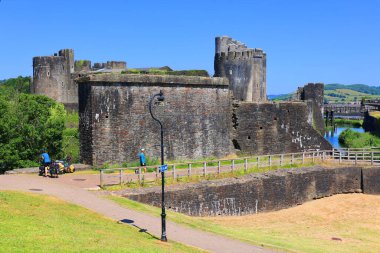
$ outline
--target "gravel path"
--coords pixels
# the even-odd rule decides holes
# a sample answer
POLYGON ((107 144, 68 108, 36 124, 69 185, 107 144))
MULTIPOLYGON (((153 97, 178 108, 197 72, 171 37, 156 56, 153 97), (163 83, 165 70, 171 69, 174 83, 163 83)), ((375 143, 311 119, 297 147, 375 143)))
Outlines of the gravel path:
MULTIPOLYGON (((70 180, 47 178, 39 177, 35 175, 0 175, 0 190, 12 190, 45 194, 51 195, 94 211, 112 219, 126 222, 141 229, 143 229, 159 238, 161 234, 160 218, 128 209, 121 206, 109 200, 101 198, 94 193, 84 189, 80 184, 79 180, 75 186, 76 181, 70 180)), ((268 249, 264 249, 247 243, 214 234, 193 229, 171 222, 167 222, 167 235, 168 239, 203 249, 213 252, 227 253, 238 252, 266 252, 275 252, 268 249)))

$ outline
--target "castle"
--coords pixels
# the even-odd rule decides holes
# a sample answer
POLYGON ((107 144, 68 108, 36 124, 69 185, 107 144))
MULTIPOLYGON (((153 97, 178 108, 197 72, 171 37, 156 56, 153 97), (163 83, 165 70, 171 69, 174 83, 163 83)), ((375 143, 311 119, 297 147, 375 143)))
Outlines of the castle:
MULTIPOLYGON (((215 77, 155 75, 141 75, 118 73, 122 71, 104 71, 109 73, 97 74, 89 62, 82 61, 81 69, 70 68, 67 73, 63 68, 49 73, 34 70, 34 89, 43 93, 46 85, 46 95, 53 93, 54 87, 58 85, 55 89, 56 100, 63 102, 73 102, 77 99, 80 122, 80 146, 81 158, 84 163, 98 165, 106 162, 117 163, 134 160, 140 147, 144 147, 150 157, 158 157, 160 153, 160 139, 158 125, 151 117, 148 108, 148 103, 152 95, 162 90, 165 96, 165 101, 162 106, 154 106, 154 113, 163 123, 165 131, 164 136, 165 155, 169 159, 191 159, 205 157, 222 157, 232 153, 245 154, 268 154, 297 152, 305 150, 332 149, 331 145, 326 141, 316 129, 323 121, 320 106, 320 98, 323 94, 323 84, 310 84, 305 86, 299 101, 276 103, 266 101, 266 54, 260 49, 250 49, 242 43, 227 37, 216 37, 215 62, 215 77), (70 101, 65 95, 72 91, 71 87, 77 90, 70 101), (68 85, 60 87, 64 75, 68 85), (52 72, 61 75, 51 77, 52 72)), ((73 62, 72 51, 61 50, 58 56, 33 58, 37 62, 42 62, 51 69, 56 69, 54 65, 61 64, 66 68, 74 66, 65 62, 73 62)))
POLYGON ((73 49, 63 49, 51 56, 39 56, 33 58, 33 81, 31 89, 32 93, 45 95, 65 105, 66 109, 78 111, 78 86, 74 80, 80 73, 103 72, 119 72, 127 68, 126 62, 122 61, 109 61, 105 63, 96 63, 91 67, 91 61, 87 60, 74 60, 74 53, 73 49))

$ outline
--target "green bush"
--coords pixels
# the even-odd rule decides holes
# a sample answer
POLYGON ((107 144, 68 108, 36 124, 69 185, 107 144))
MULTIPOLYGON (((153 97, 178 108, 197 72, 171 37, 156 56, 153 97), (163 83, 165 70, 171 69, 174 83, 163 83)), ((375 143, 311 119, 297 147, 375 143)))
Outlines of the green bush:
POLYGON ((75 163, 79 162, 79 152, 80 154, 79 147, 79 133, 78 128, 65 128, 63 132, 63 156, 62 158, 68 157, 70 156, 72 158, 72 162, 75 163))
POLYGON ((0 112, 1 116, 0 121, 0 173, 18 167, 28 167, 38 165, 42 148, 46 150, 53 158, 62 156, 62 145, 65 115, 65 111, 63 105, 45 96, 39 95, 21 94, 11 99, 8 97, 0 94, 0 112))
POLYGON ((361 133, 354 131, 350 129, 345 129, 339 136, 339 142, 344 146, 348 148, 361 148, 376 147, 380 146, 380 138, 367 132, 368 133, 361 133))

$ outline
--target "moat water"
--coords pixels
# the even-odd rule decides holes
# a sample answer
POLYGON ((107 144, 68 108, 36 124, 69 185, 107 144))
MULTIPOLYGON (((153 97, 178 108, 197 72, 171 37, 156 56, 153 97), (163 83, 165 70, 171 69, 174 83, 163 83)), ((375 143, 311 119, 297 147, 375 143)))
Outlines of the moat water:
POLYGON ((345 130, 349 128, 354 131, 356 131, 362 133, 364 132, 364 129, 362 127, 344 126, 338 126, 334 129, 331 129, 325 133, 325 139, 329 141, 335 149, 336 148, 343 148, 343 146, 341 146, 338 139, 340 134, 345 130))

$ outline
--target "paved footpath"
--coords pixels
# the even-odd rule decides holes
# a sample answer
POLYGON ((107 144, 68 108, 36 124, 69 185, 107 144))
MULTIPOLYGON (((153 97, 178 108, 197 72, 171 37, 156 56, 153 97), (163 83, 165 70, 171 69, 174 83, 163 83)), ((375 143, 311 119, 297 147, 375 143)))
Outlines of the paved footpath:
MULTIPOLYGON (((160 218, 125 208, 112 201, 102 198, 94 193, 79 187, 73 184, 68 184, 63 181, 59 181, 52 178, 45 178, 34 175, 0 175, 0 190, 11 190, 38 193, 51 195, 72 203, 79 205, 113 219, 119 221, 128 221, 127 223, 144 230, 153 235, 160 238, 161 233, 160 218)), ((213 252, 227 253, 242 252, 257 252, 264 253, 275 252, 268 249, 264 249, 247 243, 221 236, 206 232, 186 227, 169 221, 167 224, 167 233, 168 239, 213 252)))

